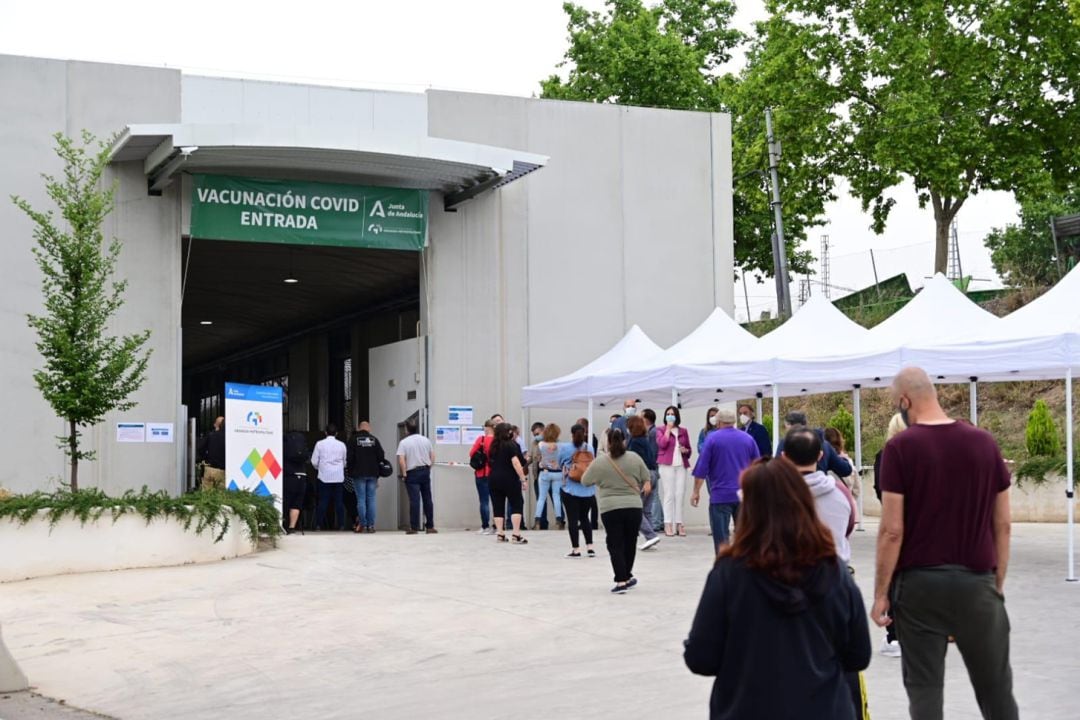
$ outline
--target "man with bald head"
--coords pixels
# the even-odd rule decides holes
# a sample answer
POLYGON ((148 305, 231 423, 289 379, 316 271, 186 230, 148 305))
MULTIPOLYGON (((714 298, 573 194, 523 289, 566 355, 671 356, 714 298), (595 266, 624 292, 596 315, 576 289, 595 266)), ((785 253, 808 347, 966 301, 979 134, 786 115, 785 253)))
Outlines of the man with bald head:
POLYGON ((1010 535, 1009 476, 998 447, 990 433, 949 418, 939 405, 934 385, 922 368, 903 369, 892 384, 891 399, 909 427, 887 442, 881 460, 882 516, 877 547, 877 571, 872 619, 881 627, 894 622, 903 653, 900 662, 913 720, 940 720, 943 716, 943 693, 946 649, 952 636, 964 660, 983 717, 1004 720, 1018 718, 1009 659, 1009 622, 1002 595, 1008 561, 1010 535))

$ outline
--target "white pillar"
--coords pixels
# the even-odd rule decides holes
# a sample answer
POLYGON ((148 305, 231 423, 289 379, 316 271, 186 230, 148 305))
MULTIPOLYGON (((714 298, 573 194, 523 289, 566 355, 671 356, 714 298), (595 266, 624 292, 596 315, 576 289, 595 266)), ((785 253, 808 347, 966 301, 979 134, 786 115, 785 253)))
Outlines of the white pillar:
MULTIPOLYGON (((855 385, 853 392, 854 424, 854 452, 855 470, 861 474, 861 469, 863 464, 862 449, 861 389, 859 385, 855 385)), ((864 497, 866 489, 866 485, 864 481, 858 499, 858 510, 859 516, 856 530, 863 531, 864 497)))
POLYGON ((1066 495, 1067 499, 1068 566, 1066 580, 1070 582, 1077 582, 1075 570, 1074 535, 1074 483, 1073 460, 1074 453, 1073 442, 1073 403, 1072 380, 1072 369, 1068 368, 1066 375, 1066 409, 1067 483, 1066 495))
POLYGON ((679 398, 677 389, 673 387, 671 391, 671 405, 678 408, 679 404, 679 398))
POLYGON ((777 450, 782 431, 780 417, 779 388, 775 383, 773 386, 773 448, 774 456, 777 455, 777 450))
POLYGON ((970 422, 971 420, 972 425, 978 426, 977 395, 977 377, 970 377, 969 388, 970 422))

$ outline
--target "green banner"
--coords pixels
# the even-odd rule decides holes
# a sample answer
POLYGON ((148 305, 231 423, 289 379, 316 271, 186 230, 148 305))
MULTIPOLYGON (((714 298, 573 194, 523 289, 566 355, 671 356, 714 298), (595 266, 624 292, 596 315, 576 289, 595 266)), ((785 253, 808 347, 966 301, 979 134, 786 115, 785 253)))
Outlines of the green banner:
POLYGON ((273 180, 216 175, 194 174, 192 178, 191 236, 204 239, 290 244, 322 245, 420 251, 425 245, 428 208, 428 191, 286 180, 273 180))

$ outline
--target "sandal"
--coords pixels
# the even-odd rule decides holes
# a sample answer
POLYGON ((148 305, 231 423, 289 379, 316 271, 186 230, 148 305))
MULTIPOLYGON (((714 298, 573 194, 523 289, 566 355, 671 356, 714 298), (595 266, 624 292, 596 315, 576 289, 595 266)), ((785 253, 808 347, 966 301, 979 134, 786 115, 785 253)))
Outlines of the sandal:
POLYGON ((523 537, 523 536, 515 534, 516 535, 512 535, 512 543, 521 545, 528 544, 528 540, 523 537))
POLYGON ((503 533, 497 533, 496 537, 497 541, 501 543, 505 542, 509 542, 505 534, 503 533))
POLYGON ((678 530, 678 535, 681 537, 686 537, 687 535, 685 528, 680 526, 678 530))

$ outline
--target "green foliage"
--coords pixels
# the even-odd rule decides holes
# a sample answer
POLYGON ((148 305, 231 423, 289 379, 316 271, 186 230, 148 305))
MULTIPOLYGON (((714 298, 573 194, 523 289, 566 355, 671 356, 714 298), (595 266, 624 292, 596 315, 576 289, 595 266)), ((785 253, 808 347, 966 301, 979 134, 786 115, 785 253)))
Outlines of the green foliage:
POLYGON ((770 438, 775 438, 773 430, 773 418, 772 414, 766 414, 765 416, 759 419, 759 421, 767 430, 769 434, 770 438))
MULTIPOLYGON (((728 0, 662 0, 649 8, 640 0, 608 0, 605 12, 593 12, 569 2, 563 5, 568 17, 569 45, 563 62, 566 78, 553 74, 541 83, 542 97, 690 110, 731 112, 733 119, 735 246, 736 264, 762 275, 773 274, 771 243, 773 216, 763 177, 767 162, 763 111, 768 104, 816 103, 827 115, 775 113, 776 133, 785 146, 781 167, 786 238, 791 272, 803 274, 809 271, 810 254, 797 249, 810 227, 821 223, 825 204, 833 197, 831 172, 822 154, 813 150, 830 137, 827 96, 820 96, 826 74, 806 64, 797 76, 785 75, 786 64, 777 59, 766 37, 798 30, 794 26, 777 23, 760 27, 750 49, 747 68, 737 77, 719 70, 746 38, 731 26, 735 5, 728 0)), ((781 53, 799 53, 797 36, 781 53)))
POLYGON ((1075 184, 1063 193, 1056 193, 1048 182, 1041 192, 1029 192, 1020 198, 1020 223, 992 230, 983 241, 991 253, 991 259, 995 268, 1007 285, 1014 287, 1044 287, 1052 285, 1059 280, 1059 264, 1062 273, 1068 272, 1080 258, 1080 241, 1076 238, 1059 238, 1058 245, 1061 255, 1057 255, 1050 226, 1051 219, 1062 215, 1080 213, 1080 184, 1075 184))
POLYGON ((54 411, 68 422, 68 434, 57 439, 71 462, 70 488, 78 491, 78 460, 94 458, 94 453, 80 448, 81 428, 100 423, 108 411, 130 409, 136 404, 128 399, 143 383, 150 350, 144 350, 150 331, 117 337, 105 332, 122 303, 126 282, 112 280, 122 243, 113 238, 106 247, 101 225, 115 204, 115 186, 101 187, 109 151, 100 143, 92 156, 86 150, 96 142, 92 135, 84 130, 82 147, 60 133, 55 134, 56 151, 65 166, 61 178, 44 175, 46 192, 57 207, 63 222, 59 223, 53 211, 36 211, 26 200, 13 195, 12 201, 33 220, 34 255, 41 273, 44 314, 28 316, 28 322, 37 334, 36 346, 46 364, 33 374, 37 387, 54 411))
POLYGON ((829 418, 827 426, 834 428, 839 431, 844 440, 845 448, 850 453, 854 453, 855 443, 855 429, 854 416, 842 405, 837 408, 835 413, 829 418))
POLYGON ((1060 448, 1060 442, 1057 426, 1044 400, 1038 399, 1035 404, 1029 416, 1025 434, 1026 445, 1029 456, 1034 457, 1045 457, 1058 455, 1060 448))
POLYGON ((94 488, 77 491, 64 490, 51 494, 36 492, 31 494, 0 497, 0 518, 25 524, 44 510, 52 527, 67 514, 84 524, 97 521, 108 512, 114 522, 123 515, 135 514, 144 518, 147 524, 156 519, 171 518, 198 534, 209 531, 214 534, 214 541, 218 543, 229 529, 233 514, 243 523, 248 537, 255 544, 261 535, 274 539, 282 533, 280 517, 271 499, 245 491, 202 491, 176 498, 163 491, 151 492, 144 486, 139 493, 129 490, 119 497, 111 497, 94 488))
POLYGON ((1013 473, 1017 486, 1022 485, 1024 480, 1028 480, 1039 486, 1046 482, 1049 476, 1061 476, 1065 474, 1067 469, 1067 461, 1065 455, 1055 455, 1053 456, 1034 456, 1017 465, 1013 473))
POLYGON ((975 1, 960 3, 925 0, 771 0, 769 10, 801 27, 797 37, 809 48, 804 55, 792 54, 789 73, 799 72, 799 62, 811 61, 822 71, 829 71, 830 99, 848 115, 836 128, 836 140, 831 149, 837 171, 849 181, 852 194, 873 212, 875 232, 882 232, 895 201, 886 192, 906 178, 913 181, 921 207, 932 206, 935 217, 935 271, 945 271, 949 225, 969 197, 982 190, 1019 190, 1044 173, 1062 185, 1076 176, 1079 152, 1075 141, 1080 120, 1076 89, 1080 84, 1080 63, 1076 62, 1076 49, 1080 44, 1080 26, 1068 21, 1066 0, 975 1))

